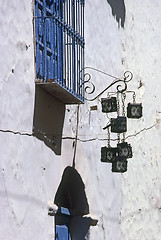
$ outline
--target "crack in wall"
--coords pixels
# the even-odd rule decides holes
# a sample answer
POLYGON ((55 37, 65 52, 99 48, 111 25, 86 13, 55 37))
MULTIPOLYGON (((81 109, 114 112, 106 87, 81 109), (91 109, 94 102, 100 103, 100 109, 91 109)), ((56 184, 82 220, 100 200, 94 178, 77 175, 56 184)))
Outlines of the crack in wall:
MULTIPOLYGON (((10 133, 12 134, 24 136, 35 137, 34 134, 35 133, 19 132, 21 131, 6 130, 0 129, 0 132, 6 133, 10 133)), ((150 130, 156 126, 156 124, 151 125, 153 126, 146 127, 135 133, 127 136, 125 139, 131 138, 136 136, 143 132, 150 130)), ((82 139, 77 137, 77 140, 81 142, 88 142, 97 140, 100 141, 104 141, 109 139, 107 138, 100 138, 96 137, 88 139, 82 139)), ((64 140, 76 140, 76 137, 69 136, 65 136, 61 138, 64 140)), ((46 140, 47 139, 54 144, 55 141, 50 139, 49 140, 47 136, 49 136, 52 134, 47 134, 40 131, 39 134, 46 136, 46 140)), ((109 140, 113 141, 117 141, 118 139, 119 138, 116 138, 112 139, 109 140)), ((55 135, 56 138, 59 135, 55 135)), ((86 136, 85 134, 84 136, 86 136)))

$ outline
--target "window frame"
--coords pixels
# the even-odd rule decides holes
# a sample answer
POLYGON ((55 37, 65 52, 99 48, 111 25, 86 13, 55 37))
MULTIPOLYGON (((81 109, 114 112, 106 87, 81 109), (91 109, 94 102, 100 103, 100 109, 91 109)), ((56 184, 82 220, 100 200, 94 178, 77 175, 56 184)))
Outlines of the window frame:
MULTIPOLYGON (((41 83, 42 87, 47 88, 46 84, 49 83, 56 86, 56 90, 55 93, 56 97, 62 95, 63 98, 62 92, 66 94, 66 99, 60 99, 68 103, 80 103, 84 103, 84 49, 85 45, 84 36, 84 0, 34 0, 34 22, 35 50, 35 67, 36 83, 41 83), (45 3, 53 3, 51 9, 45 3), (56 91, 60 92, 59 89, 61 94, 57 94, 56 91), (72 99, 68 102, 68 97, 72 99), (60 89, 57 87, 61 87, 60 89)), ((54 86, 47 86, 50 87, 54 89, 54 86)))

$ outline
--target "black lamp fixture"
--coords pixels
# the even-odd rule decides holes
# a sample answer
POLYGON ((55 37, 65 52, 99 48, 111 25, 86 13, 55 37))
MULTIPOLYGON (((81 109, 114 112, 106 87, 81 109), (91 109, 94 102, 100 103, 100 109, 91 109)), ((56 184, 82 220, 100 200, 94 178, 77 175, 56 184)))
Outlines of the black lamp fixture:
POLYGON ((129 118, 138 119, 142 117, 142 103, 128 103, 127 110, 127 117, 129 118))
POLYGON ((101 147, 101 162, 106 162, 110 163, 114 161, 116 156, 117 148, 108 147, 104 146, 106 147, 101 147))
MULTIPOLYGON (((111 132, 113 133, 117 133, 118 135, 118 143, 116 148, 113 148, 109 147, 110 145, 110 139, 108 139, 108 143, 109 145, 108 148, 106 147, 101 148, 101 161, 104 162, 112 163, 112 172, 114 172, 123 173, 127 171, 127 160, 128 158, 132 158, 133 154, 131 145, 129 143, 125 142, 125 134, 127 131, 127 121, 125 107, 125 101, 126 97, 125 93, 119 92, 117 92, 117 98, 112 97, 114 98, 101 99, 102 108, 102 112, 110 113, 111 112, 117 112, 117 118, 111 118, 110 122, 107 126, 102 129, 104 129, 111 127, 111 132), (122 106, 122 116, 120 116, 120 106, 122 106), (120 142, 120 137, 121 133, 123 136, 121 144, 120 142), (122 104, 120 104, 119 99, 123 99, 122 100, 122 104), (122 94, 120 98, 118 94, 122 94)), ((128 103, 127 110, 127 117, 130 118, 134 119, 138 119, 142 117, 142 104, 140 103, 136 103, 135 100, 135 92, 131 91, 128 92, 133 92, 133 103, 128 103)), ((108 138, 110 138, 110 134, 109 129, 108 130, 108 138)))
POLYGON ((118 118, 111 118, 111 132, 116 133, 123 133, 127 131, 127 121, 126 117, 120 116, 116 117, 118 118))
MULTIPOLYGON (((127 159, 133 157, 132 147, 129 143, 125 142, 125 134, 127 131, 127 118, 138 119, 142 117, 142 110, 143 108, 141 103, 136 103, 136 96, 134 91, 127 91, 127 83, 132 80, 133 74, 128 71, 124 73, 123 79, 118 78, 97 69, 90 67, 85 67, 91 70, 96 71, 109 77, 115 80, 109 85, 95 97, 90 99, 84 98, 88 101, 93 101, 100 97, 104 93, 110 88, 114 85, 117 85, 115 92, 112 92, 112 97, 108 91, 108 98, 101 98, 102 112, 105 113, 113 114, 117 113, 116 117, 110 117, 110 121, 107 126, 102 129, 108 129, 108 146, 102 147, 101 150, 101 162, 112 163, 112 172, 123 173, 127 171, 127 159), (110 147, 110 129, 112 133, 116 133, 118 142, 116 147, 110 147), (133 93, 133 103, 128 103, 127 108, 125 108, 126 96, 127 93, 133 93)), ((89 94, 93 94, 95 92, 95 88, 94 84, 90 82, 91 78, 90 74, 86 73, 87 80, 83 83, 89 85, 85 88, 85 92, 89 94)))
POLYGON ((116 97, 112 97, 108 98, 102 98, 101 100, 102 108, 102 112, 107 113, 113 112, 117 112, 117 102, 116 97))
POLYGON ((116 160, 112 162, 112 172, 114 172, 123 173, 127 171, 127 161, 125 157, 122 157, 118 156, 114 159, 116 160))
POLYGON ((126 142, 121 142, 123 143, 119 143, 118 142, 117 147, 118 156, 128 158, 132 158, 133 154, 132 152, 132 148, 131 145, 126 142))

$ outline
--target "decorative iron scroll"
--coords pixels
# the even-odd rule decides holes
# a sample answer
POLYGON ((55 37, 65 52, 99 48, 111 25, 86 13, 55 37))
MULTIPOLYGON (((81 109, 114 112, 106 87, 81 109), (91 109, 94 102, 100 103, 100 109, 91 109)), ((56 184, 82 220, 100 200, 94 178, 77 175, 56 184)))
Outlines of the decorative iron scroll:
MULTIPOLYGON (((127 83, 131 81, 133 77, 133 75, 130 71, 126 71, 124 74, 123 78, 118 78, 105 72, 99 70, 95 68, 90 67, 86 67, 82 70, 88 69, 92 69, 90 70, 96 71, 109 77, 114 79, 114 81, 110 84, 103 90, 93 98, 91 99, 85 98, 85 100, 89 101, 93 101, 97 99, 99 97, 110 88, 114 85, 116 84, 116 92, 122 93, 126 91, 127 89, 127 83)), ((96 88, 93 82, 91 82, 91 74, 87 73, 84 74, 84 79, 86 79, 83 84, 84 84, 85 88, 85 93, 89 94, 93 94, 95 92, 96 88)))

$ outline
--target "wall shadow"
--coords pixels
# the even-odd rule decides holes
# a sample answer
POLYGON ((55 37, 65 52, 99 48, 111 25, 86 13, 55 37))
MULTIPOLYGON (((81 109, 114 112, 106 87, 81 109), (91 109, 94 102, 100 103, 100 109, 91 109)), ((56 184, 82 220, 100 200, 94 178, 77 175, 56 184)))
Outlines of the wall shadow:
POLYGON ((73 216, 80 216, 84 215, 89 214, 89 207, 85 191, 85 186, 79 173, 72 167, 68 167, 70 166, 66 167, 63 173, 61 181, 55 196, 54 203, 59 207, 64 207, 70 209, 72 217, 73 216))
POLYGON ((125 7, 124 0, 107 0, 107 1, 110 5, 112 9, 112 13, 114 17, 116 17, 117 22, 119 23, 121 19, 121 27, 124 27, 125 19, 126 11, 125 7))
POLYGON ((92 221, 91 218, 87 217, 75 216, 77 217, 72 217, 71 220, 70 225, 70 229, 71 239, 74 240, 86 240, 87 238, 89 229, 92 221))
POLYGON ((45 143, 48 147, 54 151, 56 155, 61 155, 61 154, 62 132, 63 128, 65 112, 65 104, 56 99, 48 93, 44 91, 41 87, 36 85, 35 88, 35 102, 34 111, 33 128, 33 132, 34 136, 45 143))
POLYGON ((92 220, 92 218, 84 216, 84 215, 89 214, 89 207, 85 191, 85 186, 80 175, 79 174, 73 167, 68 166, 64 171, 62 177, 62 179, 59 186, 55 196, 54 203, 60 207, 64 207, 69 209, 71 215, 70 220, 70 228, 69 226, 71 238, 73 240, 84 240, 88 233, 92 220))

